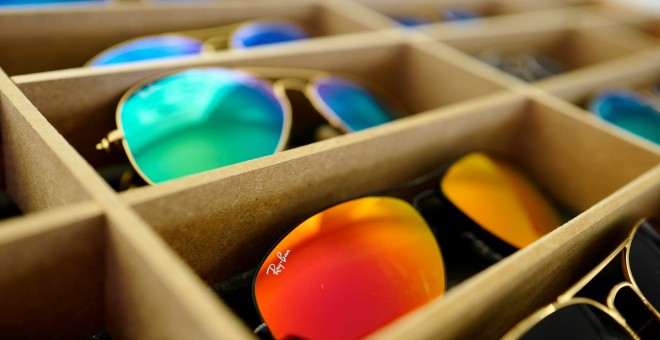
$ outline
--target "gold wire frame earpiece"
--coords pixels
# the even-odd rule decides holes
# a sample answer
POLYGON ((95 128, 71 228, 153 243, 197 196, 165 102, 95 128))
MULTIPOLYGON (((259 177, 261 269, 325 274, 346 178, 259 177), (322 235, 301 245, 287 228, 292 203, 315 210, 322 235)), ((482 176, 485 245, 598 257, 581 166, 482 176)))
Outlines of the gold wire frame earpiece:
POLYGON ((110 132, 109 132, 106 137, 102 139, 99 143, 96 144, 96 149, 99 150, 103 150, 107 152, 111 150, 112 146, 121 143, 121 142, 124 138, 123 133, 119 130, 114 130, 110 132))

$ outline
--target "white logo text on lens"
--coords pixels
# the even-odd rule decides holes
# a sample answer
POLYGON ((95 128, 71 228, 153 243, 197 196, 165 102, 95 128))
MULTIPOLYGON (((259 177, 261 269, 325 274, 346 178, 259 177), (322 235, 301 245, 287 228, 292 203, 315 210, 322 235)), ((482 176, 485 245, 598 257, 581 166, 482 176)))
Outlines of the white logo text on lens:
POLYGON ((277 257, 280 261, 276 264, 270 264, 267 268, 266 274, 268 275, 270 274, 279 275, 285 268, 283 264, 287 261, 287 257, 289 256, 290 252, 290 250, 286 250, 286 251, 283 255, 282 252, 277 252, 277 257))

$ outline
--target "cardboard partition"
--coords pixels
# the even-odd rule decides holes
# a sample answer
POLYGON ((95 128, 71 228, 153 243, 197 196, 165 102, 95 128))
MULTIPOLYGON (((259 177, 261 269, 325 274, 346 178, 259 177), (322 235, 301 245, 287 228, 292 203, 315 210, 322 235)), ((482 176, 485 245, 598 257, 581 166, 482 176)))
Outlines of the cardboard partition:
POLYGON ((616 89, 640 89, 660 84, 660 49, 655 49, 650 51, 604 64, 598 67, 598 72, 591 72, 581 76, 568 79, 551 79, 539 82, 538 86, 556 96, 572 103, 581 109, 582 114, 609 129, 623 138, 647 145, 652 149, 660 150, 656 145, 608 123, 600 119, 587 110, 590 102, 600 91, 616 89))
POLYGON ((106 316, 105 323, 106 329, 113 338, 124 339, 144 338, 149 339, 178 339, 191 337, 197 339, 240 339, 252 337, 251 331, 243 326, 228 308, 216 302, 216 298, 186 266, 164 246, 163 242, 135 216, 133 212, 116 205, 108 215, 108 239, 106 245, 106 316))
POLYGON ((4 167, 5 172, 3 177, 6 182, 6 190, 24 212, 47 209, 72 203, 89 200, 91 196, 85 188, 85 171, 77 167, 76 156, 71 150, 60 144, 58 137, 32 105, 4 73, 0 69, 0 126, 2 133, 2 140, 4 167), (80 176, 73 175, 76 171, 80 176))
POLYGON ((130 219, 115 217, 106 218, 95 203, 86 202, 32 214, 0 223, 0 267, 3 273, 0 277, 0 312, 3 316, 0 326, 6 338, 123 338, 179 339, 183 336, 193 336, 198 339, 237 338, 249 337, 250 333, 231 325, 233 316, 216 304, 204 301, 195 303, 201 293, 208 300, 213 297, 202 286, 186 278, 189 274, 185 271, 181 272, 163 247, 150 241, 150 237, 135 230, 144 227, 134 224, 118 228, 130 219), (221 320, 213 324, 206 321, 209 317, 221 320), (171 290, 175 282, 179 283, 180 290, 171 290), (140 242, 135 242, 135 235, 141 235, 140 242), (129 226, 132 236, 125 236, 129 226), (191 301, 194 305, 194 311, 189 310, 191 301))
POLYGON ((626 6, 620 3, 601 1, 601 2, 590 4, 583 6, 584 10, 607 19, 623 24, 652 35, 656 37, 660 37, 660 19, 655 15, 646 11, 642 8, 631 6, 626 6))
MULTIPOLYGON (((563 112, 543 98, 526 98, 516 94, 502 93, 477 100, 471 105, 436 110, 358 134, 347 135, 272 156, 267 164, 258 160, 241 164, 240 169, 229 168, 167 184, 127 192, 120 194, 192 268, 206 283, 213 284, 253 268, 276 240, 297 222, 334 203, 407 181, 441 165, 456 156, 472 150, 486 149, 496 151, 512 159, 561 205, 579 217, 562 227, 561 242, 540 240, 536 250, 563 246, 575 229, 593 236, 582 240, 594 248, 571 248, 577 259, 596 257, 605 253, 608 243, 602 243, 603 234, 587 231, 594 216, 582 214, 658 164, 660 155, 621 140, 570 113, 563 112), (601 148, 608 151, 606 155, 593 151, 601 148)), ((475 323, 462 323, 455 320, 462 333, 444 333, 445 324, 417 323, 421 333, 433 329, 436 336, 464 334, 481 335, 503 328, 474 327, 475 323)), ((484 325, 510 322, 522 313, 520 309, 499 310, 496 306, 474 302, 466 308, 503 314, 484 325)), ((512 267, 535 267, 539 257, 518 257, 512 267)), ((502 278, 488 282, 489 290, 508 289, 509 280, 502 278)), ((583 263, 554 263, 556 267, 582 268, 583 263)), ((452 314, 451 308, 435 310, 438 315, 452 314)), ((519 307, 531 308, 528 303, 519 307)))
POLYGON ((361 0, 357 1, 367 7, 392 19, 401 16, 410 16, 427 20, 431 23, 436 23, 447 22, 443 17, 443 10, 463 10, 471 12, 484 18, 487 18, 517 13, 527 13, 540 10, 555 8, 562 6, 560 2, 552 0, 531 1, 521 1, 517 0, 503 1, 481 0, 458 1, 446 0, 431 0, 399 1, 361 0))
POLYGON ((539 82, 538 86, 553 95, 573 103, 581 107, 585 107, 589 100, 600 91, 608 89, 651 86, 660 82, 660 47, 646 52, 634 55, 604 64, 599 67, 599 72, 589 73, 588 75, 574 78, 569 80, 565 79, 558 79, 539 82))
POLYGON ((597 20, 591 20, 574 12, 572 19, 559 26, 555 25, 548 26, 535 24, 534 16, 529 16, 520 20, 515 24, 530 28, 523 31, 511 31, 512 24, 503 19, 496 25, 484 26, 482 31, 478 26, 466 33, 456 28, 452 33, 448 33, 448 27, 441 27, 434 32, 432 27, 424 32, 435 37, 440 41, 453 47, 469 55, 476 57, 485 52, 494 51, 501 53, 520 52, 536 52, 553 59, 562 64, 565 71, 559 75, 549 78, 554 80, 569 76, 575 72, 587 70, 602 63, 649 50, 658 46, 657 41, 624 26, 615 25, 597 20))
MULTIPOLYGON (((660 82, 660 50, 657 39, 633 30, 656 26, 635 14, 620 21, 588 9, 599 2, 570 0, 532 2, 520 0, 426 1, 358 1, 216 2, 168 5, 129 0, 107 8, 77 7, 0 12, 1 65, 12 77, 0 73, 0 121, 4 185, 0 184, 27 214, 0 222, 0 330, 11 338, 84 338, 105 331, 115 339, 238 339, 254 337, 250 323, 236 307, 251 305, 250 297, 237 301, 213 293, 211 286, 240 282, 249 296, 250 272, 282 234, 301 220, 335 203, 412 180, 472 150, 491 150, 513 160, 568 214, 564 224, 540 240, 467 279, 454 280, 445 296, 383 327, 371 338, 498 338, 524 317, 551 301, 595 265, 619 243, 639 218, 660 214, 660 148, 598 121, 581 108, 594 91, 613 85, 644 85, 660 82), (115 108, 122 94, 142 79, 177 69, 208 66, 235 67, 305 68, 354 75, 383 88, 409 109, 409 114, 394 122, 365 131, 298 145, 284 152, 157 185, 115 193, 104 180, 130 166, 121 148, 107 154, 95 150, 95 144, 115 126, 115 108), (104 46, 135 36, 252 19, 263 15, 283 15, 315 28, 315 40, 244 52, 230 51, 191 59, 105 68, 77 68, 104 46), (570 72, 531 84, 521 83, 469 57, 482 49, 495 46, 536 48, 567 63, 570 72), (475 25, 437 24, 414 31, 399 29, 384 14, 416 6, 450 4, 480 7, 493 15, 475 25), (578 8, 550 9, 560 3, 582 5, 578 8)), ((300 95, 291 93, 295 122, 322 124, 300 95)))
POLYGON ((45 213, 34 214, 0 223, 0 267, 2 271, 0 278, 0 312, 3 316, 0 321, 3 336, 10 338, 85 338, 104 330, 105 308, 106 302, 104 297, 106 268, 105 261, 106 227, 98 207, 89 203, 79 203, 45 213))
POLYGON ((365 31, 371 28, 368 21, 352 19, 329 6, 315 2, 290 0, 283 2, 258 2, 222 1, 205 3, 145 5, 137 4, 124 4, 116 6, 37 9, 30 11, 0 11, 0 31, 7 32, 0 37, 0 65, 10 75, 24 74, 83 66, 96 55, 107 48, 127 40, 147 35, 231 25, 247 21, 268 18, 281 18, 300 23, 315 38, 332 36, 365 31))
MULTIPOLYGON (((90 164, 97 169, 126 161, 125 153, 119 148, 109 153, 97 151, 94 146, 110 131, 116 129, 115 116, 116 106, 122 96, 132 85, 145 78, 165 71, 200 66, 300 68, 333 72, 357 77, 370 84, 375 84, 399 101, 410 115, 435 108, 456 104, 504 89, 501 85, 492 80, 481 77, 475 72, 409 44, 398 42, 386 35, 372 34, 355 40, 343 47, 339 44, 330 47, 299 50, 297 54, 251 53, 252 58, 226 55, 186 62, 153 64, 131 67, 76 70, 68 72, 55 72, 13 77, 14 81, 48 121, 75 149, 90 164)), ((296 122, 314 125, 323 124, 322 118, 310 108, 305 99, 294 94, 290 98, 293 104, 293 125, 295 130, 296 122)), ((294 146, 311 142, 310 138, 301 138, 302 143, 291 142, 294 146)))

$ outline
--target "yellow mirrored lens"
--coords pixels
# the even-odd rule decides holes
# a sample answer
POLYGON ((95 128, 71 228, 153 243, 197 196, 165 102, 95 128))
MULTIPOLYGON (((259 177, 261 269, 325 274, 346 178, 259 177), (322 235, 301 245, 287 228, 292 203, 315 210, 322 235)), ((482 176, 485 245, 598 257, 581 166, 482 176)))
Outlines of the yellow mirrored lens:
POLYGON ((516 168, 502 160, 486 154, 476 152, 467 155, 452 164, 441 181, 441 189, 445 196, 460 210, 483 228, 504 241, 517 248, 521 248, 533 242, 560 225, 560 219, 557 212, 534 184, 516 168))

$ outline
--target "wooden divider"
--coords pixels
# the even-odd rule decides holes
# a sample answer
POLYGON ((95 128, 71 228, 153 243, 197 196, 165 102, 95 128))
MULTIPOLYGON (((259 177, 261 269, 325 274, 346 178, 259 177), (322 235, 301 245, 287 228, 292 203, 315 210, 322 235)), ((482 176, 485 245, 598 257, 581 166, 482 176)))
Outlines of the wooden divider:
MULTIPOLYGON (((115 339, 233 339, 254 337, 250 324, 211 290, 209 286, 252 270, 271 245, 297 222, 331 204, 413 179, 470 150, 493 150, 512 159, 573 216, 541 240, 453 287, 444 297, 396 320, 371 336, 375 338, 497 338, 531 312, 549 302, 595 264, 619 242, 638 218, 660 214, 660 147, 599 121, 583 108, 590 95, 610 84, 649 84, 660 80, 660 43, 653 31, 658 19, 627 13, 612 15, 594 5, 571 1, 474 0, 466 2, 444 0, 388 1, 295 0, 275 2, 222 1, 191 4, 158 4, 147 1, 115 2, 108 6, 0 11, 0 68, 0 121, 5 187, 25 215, 0 222, 0 309, 0 334, 18 337, 86 337, 105 330, 115 339), (355 75, 390 91, 410 112, 394 122, 368 130, 290 148, 284 152, 160 184, 116 192, 108 183, 103 168, 128 165, 122 149, 104 155, 93 147, 115 124, 116 105, 124 92, 141 79, 174 69, 208 66, 301 68, 355 75), (246 51, 226 51, 194 58, 103 68, 78 68, 93 55, 113 43, 148 34, 232 23, 267 16, 282 16, 302 23, 314 32, 312 40, 246 51), (525 84, 473 58, 482 49, 517 44, 543 51, 563 61, 569 70, 560 76, 525 84), (490 16, 479 22, 452 23, 440 22, 415 30, 401 28, 389 17, 398 13, 461 5, 490 16)), ((291 98, 298 121, 315 120, 298 98, 291 98)))

